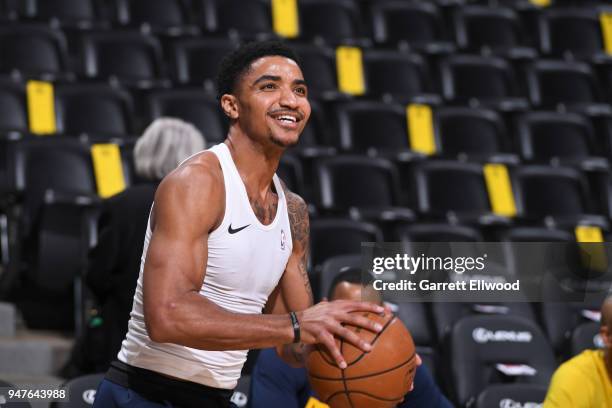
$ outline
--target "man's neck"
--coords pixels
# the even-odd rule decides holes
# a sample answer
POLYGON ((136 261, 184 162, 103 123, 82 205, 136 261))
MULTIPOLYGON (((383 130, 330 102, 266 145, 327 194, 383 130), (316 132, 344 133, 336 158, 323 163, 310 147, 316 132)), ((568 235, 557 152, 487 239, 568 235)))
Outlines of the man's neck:
POLYGON ((225 142, 229 149, 233 160, 244 183, 249 197, 258 197, 265 198, 271 187, 272 178, 278 166, 283 151, 279 148, 268 148, 255 143, 245 135, 239 134, 231 129, 225 142))

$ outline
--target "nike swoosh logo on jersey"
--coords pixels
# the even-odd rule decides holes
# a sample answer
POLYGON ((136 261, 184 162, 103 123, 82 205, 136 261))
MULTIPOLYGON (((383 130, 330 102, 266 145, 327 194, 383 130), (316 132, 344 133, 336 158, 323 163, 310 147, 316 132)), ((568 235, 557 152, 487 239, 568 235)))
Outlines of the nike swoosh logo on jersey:
POLYGON ((229 225, 228 230, 229 234, 234 234, 250 226, 250 224, 245 225, 245 226, 234 229, 232 229, 231 223, 230 226, 229 225))

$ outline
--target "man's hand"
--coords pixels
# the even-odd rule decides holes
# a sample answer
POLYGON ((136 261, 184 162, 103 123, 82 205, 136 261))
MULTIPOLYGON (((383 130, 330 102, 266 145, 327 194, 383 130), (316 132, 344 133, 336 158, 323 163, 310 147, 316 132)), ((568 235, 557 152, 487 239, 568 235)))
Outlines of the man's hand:
POLYGON ((296 314, 300 323, 301 341, 306 344, 321 344, 325 346, 341 369, 345 369, 347 365, 336 343, 334 336, 342 338, 365 352, 371 351, 372 346, 352 331, 342 325, 347 324, 360 327, 376 333, 380 332, 383 328, 379 323, 353 312, 369 312, 381 314, 387 310, 383 307, 369 302, 338 300, 331 302, 323 301, 296 314))

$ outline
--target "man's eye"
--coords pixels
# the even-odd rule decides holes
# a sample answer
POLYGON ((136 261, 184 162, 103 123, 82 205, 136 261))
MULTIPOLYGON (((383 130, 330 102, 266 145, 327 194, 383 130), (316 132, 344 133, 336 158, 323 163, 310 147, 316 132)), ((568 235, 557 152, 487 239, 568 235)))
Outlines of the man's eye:
POLYGON ((306 89, 301 87, 300 88, 296 88, 295 91, 296 92, 299 94, 304 95, 306 94, 306 89))
POLYGON ((262 89, 275 89, 275 85, 273 84, 267 84, 263 85, 262 89))

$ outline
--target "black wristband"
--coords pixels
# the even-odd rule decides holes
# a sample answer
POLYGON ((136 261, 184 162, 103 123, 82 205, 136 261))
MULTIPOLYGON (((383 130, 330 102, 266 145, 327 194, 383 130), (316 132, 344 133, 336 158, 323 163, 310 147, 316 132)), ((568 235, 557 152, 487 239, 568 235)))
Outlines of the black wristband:
POLYGON ((301 335, 300 326, 297 316, 295 312, 291 311, 292 312, 289 312, 294 333, 294 336, 293 343, 299 343, 301 339, 301 335))

